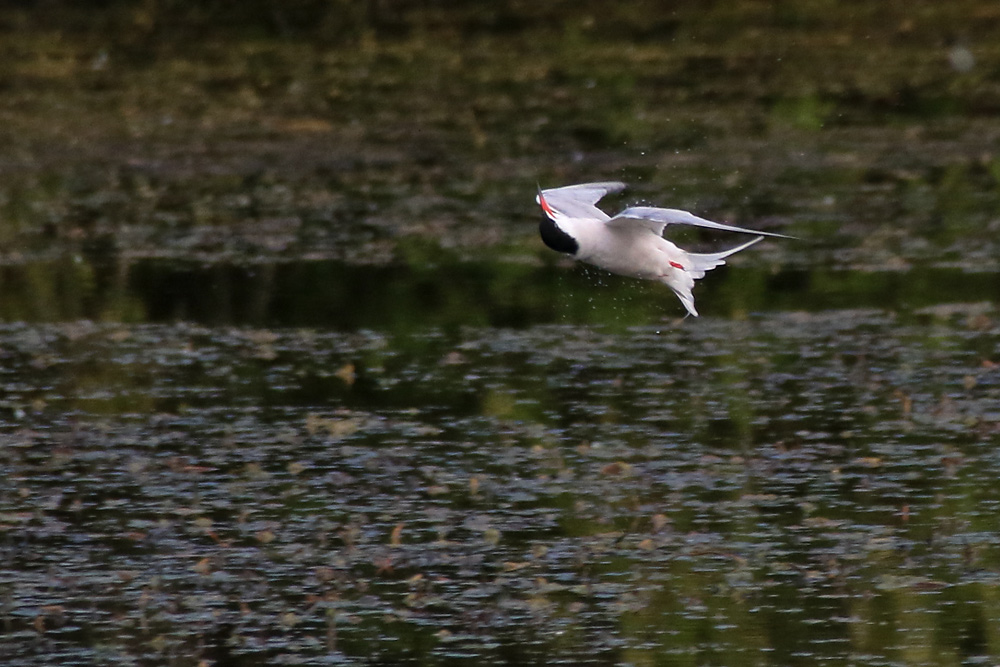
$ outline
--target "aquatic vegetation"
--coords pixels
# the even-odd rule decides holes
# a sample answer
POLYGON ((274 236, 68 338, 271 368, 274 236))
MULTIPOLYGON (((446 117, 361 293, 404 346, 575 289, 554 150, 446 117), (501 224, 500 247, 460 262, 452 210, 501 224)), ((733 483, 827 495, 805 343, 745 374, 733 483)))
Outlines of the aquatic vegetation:
MULTIPOLYGON (((998 296, 997 9, 975 0, 910 6, 825 2, 613 3, 294 2, 282 3, 102 3, 101 11, 57 2, 1 9, 0 133, 0 661, 21 665, 179 664, 972 664, 998 656, 1000 366, 998 296), (652 200, 732 223, 800 235, 802 243, 762 243, 698 285, 703 319, 682 321, 673 296, 651 285, 562 265, 537 240, 536 187, 602 179, 635 182, 629 203, 652 200)), ((689 232, 685 244, 711 249, 713 237, 689 232)))
MULTIPOLYGON (((993 310, 957 309, 909 322, 874 310, 762 316, 738 322, 708 318, 696 326, 612 330, 555 325, 505 330, 472 327, 394 334, 366 331, 275 330, 177 325, 8 325, 3 330, 7 490, 2 511, 7 567, 8 626, 14 637, 36 633, 81 661, 100 652, 158 659, 184 655, 317 656, 331 651, 386 660, 416 660, 416 655, 559 656, 594 663, 660 659, 693 646, 717 655, 763 656, 765 651, 832 657, 858 651, 893 659, 918 645, 957 654, 991 640, 976 619, 995 618, 988 591, 997 585, 992 443, 1000 429, 993 310), (981 610, 957 626, 956 639, 919 644, 907 619, 940 611, 963 600, 981 610), (877 630, 887 622, 898 627, 894 640, 877 630)), ((9 656, 31 656, 30 643, 12 642, 9 656)))

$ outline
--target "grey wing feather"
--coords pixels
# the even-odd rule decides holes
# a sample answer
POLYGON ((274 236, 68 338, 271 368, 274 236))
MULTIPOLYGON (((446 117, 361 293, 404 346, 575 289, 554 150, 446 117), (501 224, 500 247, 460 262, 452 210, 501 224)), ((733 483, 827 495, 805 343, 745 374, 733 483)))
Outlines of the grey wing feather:
POLYGON ((609 216, 594 205, 607 194, 620 192, 626 188, 626 184, 619 182, 595 182, 542 190, 541 194, 549 206, 559 214, 575 218, 597 218, 603 220, 608 220, 609 216))
POLYGON ((607 225, 624 227, 633 225, 638 223, 647 227, 655 233, 660 234, 665 226, 671 224, 679 224, 735 232, 782 238, 796 238, 786 235, 749 229, 706 220, 683 210, 641 206, 637 206, 626 209, 609 220, 607 225))

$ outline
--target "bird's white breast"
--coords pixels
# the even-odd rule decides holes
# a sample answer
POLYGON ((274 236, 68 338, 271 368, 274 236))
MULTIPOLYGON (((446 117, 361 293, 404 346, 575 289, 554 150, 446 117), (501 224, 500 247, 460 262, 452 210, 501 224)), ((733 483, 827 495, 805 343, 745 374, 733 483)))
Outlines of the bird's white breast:
POLYGON ((656 279, 675 270, 675 265, 683 252, 670 242, 642 227, 637 227, 633 229, 610 227, 599 221, 574 220, 574 236, 578 241, 580 247, 576 255, 578 259, 621 275, 647 279, 656 279))

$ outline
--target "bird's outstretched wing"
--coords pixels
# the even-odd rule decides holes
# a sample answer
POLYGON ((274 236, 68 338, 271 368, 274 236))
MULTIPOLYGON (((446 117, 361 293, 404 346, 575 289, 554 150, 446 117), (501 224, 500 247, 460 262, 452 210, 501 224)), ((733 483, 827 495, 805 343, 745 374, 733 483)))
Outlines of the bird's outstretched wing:
POLYGON ((683 210, 641 206, 634 206, 626 209, 607 221, 608 226, 625 228, 637 225, 645 226, 654 233, 660 235, 667 224, 681 224, 719 230, 782 238, 796 238, 781 234, 755 230, 711 221, 701 218, 683 210))
POLYGON ((604 221, 610 220, 608 215, 595 206, 596 202, 609 193, 616 193, 626 189, 626 184, 619 182, 595 182, 542 190, 539 191, 536 201, 547 215, 554 220, 561 217, 598 219, 604 221))

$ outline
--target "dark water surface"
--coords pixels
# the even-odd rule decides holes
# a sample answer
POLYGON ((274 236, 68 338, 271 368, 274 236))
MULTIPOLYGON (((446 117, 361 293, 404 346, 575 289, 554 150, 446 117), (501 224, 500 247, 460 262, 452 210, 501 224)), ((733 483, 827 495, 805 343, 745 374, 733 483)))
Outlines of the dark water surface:
MULTIPOLYGON (((395 333, 441 327, 481 325, 521 328, 544 324, 606 324, 616 327, 674 321, 683 314, 674 295, 664 286, 615 276, 583 265, 547 265, 521 261, 461 260, 445 253, 423 264, 353 264, 335 260, 230 262, 165 259, 140 259, 120 262, 90 261, 81 256, 0 267, 0 287, 5 295, 0 307, 0 320, 8 322, 56 322, 80 319, 129 323, 191 322, 208 326, 315 327, 345 331, 372 329, 395 333)), ((906 317, 938 310, 990 310, 1000 295, 1000 274, 973 268, 927 267, 872 272, 837 269, 799 269, 741 264, 717 269, 695 286, 695 298, 711 314, 742 318, 754 313, 869 308, 882 308, 906 317)))
MULTIPOLYGON (((101 3, 98 9, 55 1, 0 9, 0 471, 0 663, 14 665, 281 665, 993 665, 1000 659, 1000 443, 1000 47, 994 3, 657 3, 305 3, 101 3), (694 289, 701 318, 687 318, 669 289, 568 265, 539 243, 533 198, 537 187, 611 178, 634 186, 608 207, 644 202, 691 209, 712 218, 801 237, 758 244, 711 274, 694 289)), ((685 248, 721 248, 733 239, 677 231, 685 248)))
MULTIPOLYGON (((360 659, 378 663, 441 662, 651 664, 696 661, 731 664, 940 664, 992 654, 999 582, 1000 379, 997 314, 991 303, 929 303, 900 277, 871 276, 878 300, 900 295, 900 311, 829 307, 819 294, 811 312, 806 287, 788 290, 802 309, 749 313, 740 319, 651 317, 645 299, 677 314, 670 295, 623 296, 628 288, 534 268, 524 280, 577 300, 472 305, 490 281, 488 265, 443 269, 437 298, 419 298, 419 276, 325 264, 205 268, 137 264, 111 301, 152 322, 9 322, 0 326, 3 460, 8 482, 1 496, 7 657, 25 664, 116 664, 205 659, 223 664, 306 663, 360 659), (318 276, 365 287, 360 315, 346 298, 298 309, 271 302, 280 295, 307 297, 318 276), (599 299, 622 302, 615 325, 594 323, 599 299), (403 303, 421 301, 394 318, 382 300, 403 303), (256 299, 262 273, 272 291, 256 299)), ((986 298, 997 277, 966 276, 976 296, 986 298)), ((964 276, 938 270, 934 282, 947 284, 964 276)), ((729 280, 704 290, 705 308, 729 280)))

